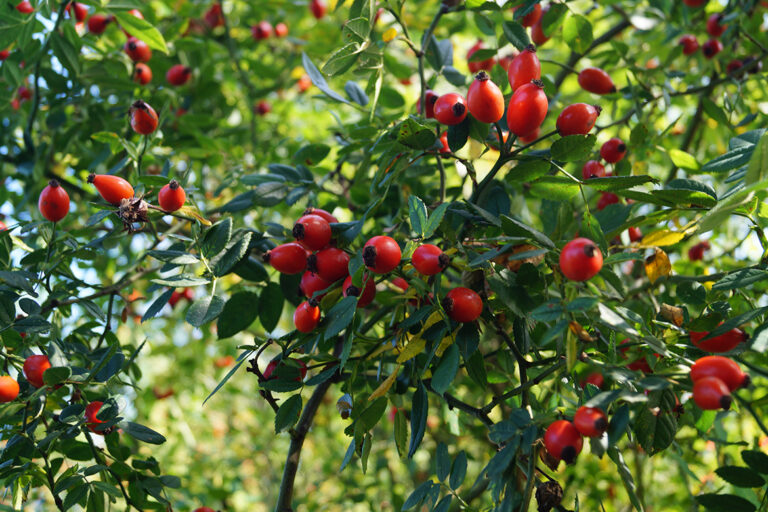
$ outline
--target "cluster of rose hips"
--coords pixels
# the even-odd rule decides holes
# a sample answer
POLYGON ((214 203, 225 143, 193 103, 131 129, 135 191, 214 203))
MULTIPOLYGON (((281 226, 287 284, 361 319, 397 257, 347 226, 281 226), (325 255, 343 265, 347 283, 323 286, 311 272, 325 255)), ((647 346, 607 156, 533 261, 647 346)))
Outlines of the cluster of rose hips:
POLYGON ((701 357, 691 366, 690 377, 693 384, 693 400, 703 410, 729 409, 732 402, 731 392, 749 385, 750 377, 742 371, 737 363, 726 357, 714 355, 701 357))
MULTIPOLYGON (((298 306, 293 317, 295 327, 299 332, 306 333, 314 331, 320 323, 321 315, 318 299, 336 283, 342 280, 341 290, 344 297, 357 296, 357 307, 362 308, 373 302, 376 294, 375 275, 391 274, 401 263, 402 253, 399 243, 389 236, 377 235, 367 240, 363 247, 362 258, 367 271, 363 274, 360 286, 354 284, 349 271, 350 254, 332 244, 332 224, 339 221, 327 211, 317 208, 308 208, 295 224, 292 233, 296 241, 282 244, 265 253, 265 260, 278 271, 285 274, 296 274, 303 273, 300 284, 300 290, 308 300, 298 306)), ((472 322, 480 316, 483 305, 480 296, 472 290, 457 286, 448 292, 442 303, 449 317, 458 322, 472 322)), ((432 244, 423 244, 415 249, 410 262, 419 273, 426 276, 432 276, 440 273, 449 265, 449 259, 440 248, 432 244)), ((404 290, 409 284, 398 281, 397 285, 404 290)))
MULTIPOLYGON (((513 93, 506 108, 506 119, 508 130, 524 143, 531 143, 538 139, 541 126, 547 115, 549 105, 541 80, 541 67, 534 45, 530 45, 512 58, 504 57, 498 62, 506 70, 513 93)), ((500 89, 490 78, 487 72, 495 63, 494 58, 482 61, 469 61, 469 68, 473 73, 477 71, 475 79, 469 88, 466 99, 461 94, 453 92, 439 96, 430 90, 425 92, 425 107, 423 111, 425 117, 435 119, 442 124, 450 126, 462 123, 469 114, 482 123, 496 123, 505 116, 504 96, 500 89)), ((601 111, 600 107, 582 103, 565 106, 558 116, 556 126, 558 133, 562 136, 590 133, 601 111)), ((607 72, 597 68, 588 68, 579 73, 579 82, 584 89, 595 94, 606 94, 616 91, 615 86, 607 72)), ((448 152, 447 133, 441 134, 442 152, 448 152)), ((479 41, 469 50, 468 59, 483 46, 479 41)), ((422 113, 421 98, 417 103, 417 110, 422 113)))
MULTIPOLYGON (((684 55, 691 55, 697 52, 700 47, 705 58, 711 59, 723 50, 723 44, 719 39, 728 27, 722 23, 724 16, 721 12, 713 13, 707 18, 706 25, 706 31, 711 38, 700 46, 696 36, 692 34, 686 34, 680 37, 678 43, 682 46, 684 55)), ((749 67, 749 72, 754 73, 758 72, 762 66, 762 62, 758 60, 755 64, 755 57, 748 57, 743 59, 735 58, 728 63, 726 69, 729 74, 736 72, 745 67, 749 67)), ((690 7, 701 7, 707 3, 707 0, 684 0, 684 4, 690 7)))
MULTIPOLYGON (((22 373, 31 386, 38 389, 44 387, 44 373, 52 366, 49 359, 46 355, 30 355, 24 361, 22 368, 22 373)), ((103 403, 100 401, 92 401, 86 405, 85 410, 86 425, 88 429, 97 434, 103 435, 108 432, 103 429, 99 429, 98 425, 105 422, 96 417, 103 403)), ((10 376, 2 376, 0 379, 0 403, 7 403, 16 399, 19 395, 20 387, 17 381, 10 376)))
MULTIPOLYGON (((135 197, 132 185, 126 180, 118 176, 89 174, 87 182, 93 184, 103 199, 112 205, 120 208, 119 215, 126 224, 147 220, 146 214, 147 206, 143 199, 135 197)), ((69 196, 56 180, 51 180, 41 193, 39 197, 38 206, 43 217, 52 222, 57 222, 61 220, 68 214, 70 206, 69 196)), ((130 110, 130 122, 133 130, 140 134, 147 135, 153 133, 158 125, 158 116, 152 107, 139 99, 132 106, 130 110)), ((161 210, 168 213, 175 212, 183 206, 186 200, 186 193, 176 180, 171 180, 168 184, 162 187, 158 194, 158 202, 161 210)))
POLYGON ((596 407, 581 406, 574 415, 573 421, 563 420, 557 420, 550 424, 545 432, 544 443, 547 452, 557 461, 563 460, 568 464, 572 463, 582 450, 583 444, 582 436, 591 437, 601 437, 608 428, 608 420, 604 411, 596 407))

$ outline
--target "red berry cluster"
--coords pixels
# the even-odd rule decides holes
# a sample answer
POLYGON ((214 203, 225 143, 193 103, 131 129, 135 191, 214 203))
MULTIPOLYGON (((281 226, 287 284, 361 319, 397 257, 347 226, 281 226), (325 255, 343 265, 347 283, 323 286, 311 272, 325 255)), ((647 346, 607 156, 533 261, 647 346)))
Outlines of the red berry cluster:
POLYGON ((608 421, 605 412, 596 407, 581 406, 576 412, 572 422, 567 420, 558 420, 549 425, 544 436, 544 443, 547 451, 556 461, 563 460, 568 464, 573 463, 581 451, 583 446, 582 436, 591 437, 601 437, 608 428, 608 421))
MULTIPOLYGON (((298 305, 293 317, 295 329, 303 333, 309 333, 315 330, 321 321, 320 301, 325 291, 342 279, 341 291, 344 297, 352 296, 357 297, 357 307, 362 308, 372 303, 376 295, 375 275, 389 274, 400 266, 402 259, 401 246, 391 236, 379 235, 368 238, 362 249, 362 257, 366 270, 362 276, 360 285, 355 284, 349 272, 350 255, 333 244, 331 224, 339 221, 327 211, 317 208, 308 208, 296 222, 292 231, 295 241, 281 244, 266 253, 265 260, 280 273, 287 274, 303 273, 300 283, 300 291, 308 300, 298 305)), ((480 296, 469 288, 457 287, 448 292, 442 301, 442 305, 449 317, 458 322, 474 322, 480 315, 484 306, 480 296)), ((418 272, 426 276, 432 276, 440 273, 449 265, 450 259, 440 248, 432 244, 421 244, 413 253, 411 263, 418 272)), ((403 290, 408 289, 408 283, 400 276, 391 282, 403 290)))
POLYGON ((699 359, 691 366, 690 377, 693 384, 693 400, 700 408, 706 410, 729 409, 732 402, 731 392, 742 387, 749 385, 750 379, 735 362, 728 358, 721 356, 706 356, 699 359))

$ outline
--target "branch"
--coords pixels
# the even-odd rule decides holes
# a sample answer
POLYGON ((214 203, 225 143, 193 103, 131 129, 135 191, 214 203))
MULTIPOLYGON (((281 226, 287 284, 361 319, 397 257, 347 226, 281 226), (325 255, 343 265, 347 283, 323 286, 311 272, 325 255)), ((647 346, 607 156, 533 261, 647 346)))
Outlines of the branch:
POLYGON ((304 408, 293 433, 280 486, 278 499, 275 508, 275 512, 293 512, 292 505, 295 479, 304 441, 320 405, 325 395, 332 383, 333 379, 328 379, 316 387, 304 408))
POLYGON ((502 395, 496 397, 488 404, 481 409, 485 413, 489 413, 491 410, 504 401, 512 397, 522 393, 528 389, 544 380, 551 374, 560 369, 565 363, 564 359, 560 359, 557 363, 548 368, 534 378, 502 395))
POLYGON ((159 266, 158 268, 149 268, 140 270, 130 277, 125 277, 115 283, 89 295, 72 299, 62 301, 52 300, 41 309, 41 314, 44 315, 56 308, 79 303, 96 298, 116 293, 147 275, 160 270, 159 266))
POLYGON ((448 393, 441 395, 434 390, 431 385, 431 379, 427 380, 422 380, 427 390, 440 396, 444 399, 450 408, 456 408, 478 418, 481 421, 487 426, 491 426, 495 424, 488 416, 484 410, 474 407, 456 398, 448 393))

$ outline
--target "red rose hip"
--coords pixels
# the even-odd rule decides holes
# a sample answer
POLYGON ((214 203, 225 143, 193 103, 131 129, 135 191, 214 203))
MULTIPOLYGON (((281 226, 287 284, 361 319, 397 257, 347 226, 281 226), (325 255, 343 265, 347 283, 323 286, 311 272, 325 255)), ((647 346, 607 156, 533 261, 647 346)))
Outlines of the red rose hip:
POLYGON ((266 253, 265 260, 281 273, 286 274, 297 274, 303 272, 307 266, 307 251, 299 244, 294 242, 290 242, 278 246, 266 253))
POLYGON ((380 235, 370 238, 366 243, 363 250, 363 261, 368 269, 377 274, 384 274, 392 271, 399 265, 402 255, 399 244, 392 237, 380 235))
POLYGON ((443 301, 443 306, 450 318, 458 322, 467 323, 475 321, 482 313, 483 303, 479 295, 473 290, 463 287, 456 287, 449 291, 443 301))
POLYGON ((575 238, 566 244, 560 254, 559 263, 561 271, 566 278, 573 281, 585 281, 593 277, 601 270, 603 262, 603 255, 599 249, 592 240, 585 238, 575 238))
POLYGON ((602 69, 594 67, 589 67, 581 71, 578 76, 578 82, 582 89, 595 94, 603 95, 615 92, 616 88, 610 76, 602 69))
POLYGON ((163 186, 158 194, 158 201, 160 208, 167 212, 171 212, 179 210, 184 205, 186 198, 186 193, 176 180, 171 180, 167 185, 163 186))
POLYGON ((434 105, 434 118, 439 122, 446 125, 456 125, 461 123, 466 117, 468 111, 465 98, 457 93, 448 93, 438 98, 434 105))
POLYGON ((568 464, 572 464, 581 451, 583 444, 583 440, 577 428, 570 422, 566 420, 557 420, 551 424, 547 429, 544 436, 544 443, 547 450, 551 456, 558 460, 563 460, 568 464))
POLYGON ((70 201, 67 193, 56 180, 51 180, 48 185, 44 188, 39 197, 38 206, 43 217, 52 222, 57 222, 61 220, 68 214, 70 206, 70 201))
POLYGON ((593 128, 598 117, 601 111, 601 107, 582 103, 577 103, 568 106, 561 112, 556 121, 556 126, 558 131, 561 136, 574 135, 579 134, 586 135, 593 128))
POLYGON ((540 62, 536 54, 536 50, 534 45, 529 45, 512 60, 508 68, 508 77, 512 90, 515 91, 522 86, 531 83, 531 81, 540 79, 541 75, 541 67, 540 62))
POLYGON ((485 123, 494 123, 500 120, 504 114, 504 98, 502 93, 498 86, 491 80, 489 74, 482 70, 476 77, 469 89, 467 96, 467 106, 471 114, 479 121, 485 123))
POLYGON ((573 424, 582 435, 588 437, 599 437, 607 430, 608 424, 607 418, 604 412, 600 408, 581 406, 574 415, 573 424))
POLYGON ((450 258, 437 246, 432 244, 422 244, 412 253, 411 262, 415 269, 423 275, 434 275, 440 273, 447 267, 450 262, 450 258))
POLYGON ((330 225, 323 217, 316 215, 303 215, 295 224, 292 231, 293 237, 311 250, 320 250, 327 246, 331 240, 332 233, 330 225))
POLYGON ((600 151, 601 156, 607 163, 616 163, 622 160, 626 154, 627 150, 626 144, 620 138, 611 138, 602 145, 600 151))

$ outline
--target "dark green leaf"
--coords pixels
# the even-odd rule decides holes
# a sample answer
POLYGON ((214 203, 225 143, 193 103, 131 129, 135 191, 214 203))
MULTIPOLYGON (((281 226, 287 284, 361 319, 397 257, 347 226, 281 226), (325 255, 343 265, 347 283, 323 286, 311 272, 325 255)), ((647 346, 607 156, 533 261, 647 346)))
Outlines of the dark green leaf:
POLYGON ((280 285, 271 281, 261 292, 258 303, 258 315, 262 325, 266 331, 271 332, 278 324, 283 310, 284 300, 280 285))
POLYGON ((728 494, 703 494, 695 497, 696 501, 707 510, 715 512, 753 512, 758 508, 749 501, 739 496, 728 494))
POLYGON ((351 323, 354 316, 357 305, 357 297, 349 296, 341 299, 326 315, 326 326, 324 335, 324 339, 328 340, 337 335, 347 327, 351 323))
POLYGON ((194 302, 187 311, 186 316, 186 321, 190 324, 196 327, 200 327, 216 319, 222 311, 224 306, 224 300, 217 296, 206 296, 194 302))
POLYGON ((751 469, 746 467, 732 466, 721 466, 714 471, 724 480, 733 485, 738 487, 753 488, 761 487, 765 484, 765 480, 751 469))
POLYGON ((217 323, 217 334, 219 339, 228 338, 247 328, 256 319, 258 310, 257 305, 260 298, 256 293, 245 291, 234 294, 225 304, 217 323))
POLYGON ((298 420, 302 409, 302 400, 300 394, 295 394, 290 397, 281 404, 275 415, 275 433, 281 433, 293 427, 298 420))
POLYGON ((428 412, 428 402, 427 393, 422 383, 419 383, 418 387, 414 393, 412 401, 411 420, 411 436, 408 453, 408 457, 411 458, 418 448, 424 436, 426 428, 426 423, 428 412))
POLYGON ((531 42, 526 30, 521 24, 515 21, 505 21, 502 26, 504 34, 508 41, 519 50, 521 51, 527 47, 531 42))
POLYGON ((167 440, 161 434, 145 426, 132 422, 125 422, 121 424, 122 430, 136 439, 147 443, 159 445, 164 443, 167 440))

